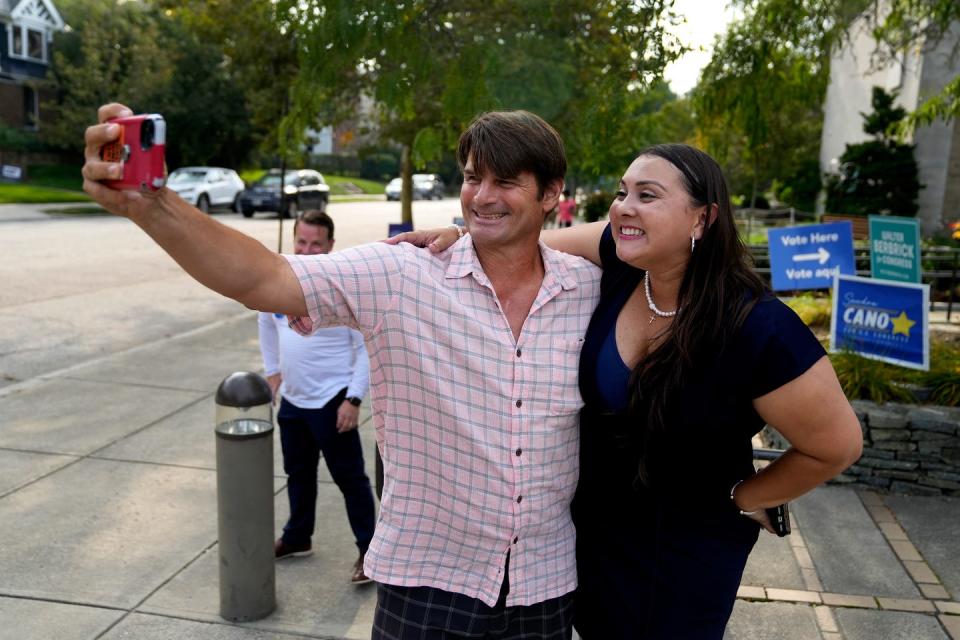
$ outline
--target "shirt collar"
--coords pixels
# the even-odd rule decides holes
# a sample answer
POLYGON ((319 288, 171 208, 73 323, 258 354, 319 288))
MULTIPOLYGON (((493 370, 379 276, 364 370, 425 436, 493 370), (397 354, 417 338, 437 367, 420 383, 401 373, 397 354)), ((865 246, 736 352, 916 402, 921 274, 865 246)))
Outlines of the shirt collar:
MULTIPOLYGON (((461 278, 473 274, 480 275, 485 282, 487 278, 477 256, 470 234, 466 234, 463 238, 457 241, 449 250, 451 254, 450 261, 445 272, 445 278, 461 278)), ((568 268, 565 260, 560 256, 558 252, 546 246, 542 241, 538 241, 538 245, 544 264, 545 271, 544 280, 544 285, 551 283, 555 280, 563 290, 571 290, 577 288, 577 281, 568 268)))

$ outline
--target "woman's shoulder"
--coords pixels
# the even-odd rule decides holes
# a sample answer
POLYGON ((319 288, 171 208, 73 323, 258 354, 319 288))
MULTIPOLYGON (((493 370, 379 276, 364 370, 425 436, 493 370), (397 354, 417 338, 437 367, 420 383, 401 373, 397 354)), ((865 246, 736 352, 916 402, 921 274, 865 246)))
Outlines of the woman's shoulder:
POLYGON ((747 315, 746 322, 754 325, 759 324, 768 325, 772 324, 776 325, 782 322, 798 322, 805 327, 799 315, 782 300, 769 291, 765 291, 758 296, 747 298, 753 300, 753 306, 747 315))
POLYGON ((742 344, 749 344, 759 350, 774 342, 789 350, 812 350, 822 353, 822 348, 812 332, 795 311, 772 293, 766 292, 754 298, 753 304, 738 333, 742 344))
POLYGON ((746 304, 753 304, 746 318, 746 322, 751 324, 766 323, 786 318, 795 317, 799 320, 799 318, 793 310, 780 299, 770 292, 766 291, 758 295, 746 295, 744 302, 746 304))

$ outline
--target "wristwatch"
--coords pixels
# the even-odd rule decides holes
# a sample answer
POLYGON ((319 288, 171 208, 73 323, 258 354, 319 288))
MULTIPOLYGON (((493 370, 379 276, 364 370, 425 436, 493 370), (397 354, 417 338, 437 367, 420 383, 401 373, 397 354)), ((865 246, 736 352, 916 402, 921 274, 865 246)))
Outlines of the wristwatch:
POLYGON ((353 405, 353 406, 358 407, 360 406, 362 402, 362 398, 349 396, 344 399, 353 405))

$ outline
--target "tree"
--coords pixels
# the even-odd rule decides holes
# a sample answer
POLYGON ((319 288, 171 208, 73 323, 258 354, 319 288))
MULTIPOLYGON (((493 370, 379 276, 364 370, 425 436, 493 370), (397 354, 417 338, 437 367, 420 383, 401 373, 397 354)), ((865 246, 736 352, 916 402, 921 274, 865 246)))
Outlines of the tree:
POLYGON ((297 39, 301 67, 294 90, 293 110, 282 131, 287 147, 295 144, 304 127, 317 121, 338 122, 352 115, 359 95, 372 97, 381 136, 400 145, 403 183, 403 222, 411 222, 411 170, 439 157, 443 150, 452 148, 464 124, 480 111, 501 108, 523 108, 539 113, 558 127, 568 146, 568 153, 586 172, 603 173, 621 158, 608 150, 626 131, 634 91, 646 87, 678 52, 664 32, 667 0, 639 3, 578 0, 527 0, 522 3, 499 0, 418 0, 384 3, 377 0, 316 0, 289 5, 285 26, 297 39))
MULTIPOLYGON (((289 11, 294 3, 289 0, 155 0, 156 4, 185 28, 199 42, 205 43, 217 52, 219 69, 241 93, 243 110, 248 114, 251 139, 261 152, 270 156, 280 155, 281 147, 278 133, 281 121, 288 110, 290 87, 297 75, 299 68, 296 45, 289 23, 289 11)), ((296 148, 288 148, 288 156, 296 148)))
POLYGON ((40 132, 47 143, 62 149, 76 149, 98 106, 111 101, 123 102, 138 112, 162 112, 168 124, 167 161, 172 168, 186 164, 218 164, 239 167, 251 150, 251 132, 242 94, 221 64, 222 56, 214 46, 202 43, 171 16, 150 5, 134 2, 108 4, 98 0, 72 0, 61 7, 72 29, 56 36, 51 73, 55 99, 44 106, 52 113, 40 132))
POLYGON ((740 3, 745 16, 729 26, 727 32, 717 39, 712 57, 693 92, 699 140, 727 169, 735 193, 748 193, 750 206, 754 207, 759 196, 778 179, 781 192, 793 199, 794 204, 811 205, 810 168, 818 156, 823 115, 821 107, 828 79, 829 46, 844 20, 830 2, 815 0, 753 0, 740 3))
POLYGON ((95 0, 75 0, 62 7, 64 17, 71 29, 55 36, 50 74, 55 98, 44 106, 48 114, 41 132, 44 141, 58 148, 76 150, 82 144, 83 133, 100 105, 113 101, 121 101, 140 111, 149 104, 144 98, 155 95, 157 85, 166 85, 173 71, 173 64, 163 46, 160 29, 155 14, 150 8, 138 3, 106 3, 95 0))
POLYGON ((170 133, 167 138, 166 155, 168 166, 172 168, 190 165, 210 165, 240 168, 249 156, 253 145, 253 128, 245 104, 243 91, 221 64, 223 56, 216 46, 200 42, 195 36, 184 31, 179 24, 173 23, 168 26, 177 34, 178 47, 174 59, 174 71, 166 86, 158 87, 149 107, 163 114, 170 133))
POLYGON ((848 145, 840 159, 842 171, 841 175, 828 177, 826 209, 832 212, 862 215, 875 214, 916 215, 919 189, 918 170, 913 154, 913 145, 902 144, 889 134, 907 115, 905 109, 893 106, 897 94, 885 92, 881 87, 874 87, 872 97, 873 112, 864 115, 864 132, 875 137, 871 141, 848 145))
MULTIPOLYGON (((846 43, 854 32, 865 24, 877 41, 874 64, 899 64, 898 57, 909 48, 935 47, 960 22, 960 4, 953 0, 891 0, 881 3, 870 0, 734 0, 745 16, 719 38, 711 62, 704 70, 694 96, 699 142, 717 156, 727 171, 735 192, 749 192, 751 201, 769 187, 796 206, 810 208, 816 183, 815 173, 822 123, 821 107, 828 77, 831 52, 846 43)), ((898 124, 898 133, 903 136, 914 126, 937 118, 950 119, 960 113, 960 77, 948 83, 941 93, 928 99, 898 124)))
MULTIPOLYGON (((834 0, 734 0, 748 13, 762 13, 768 26, 786 42, 793 44, 806 41, 815 46, 822 57, 845 43, 855 30, 865 26, 877 42, 873 55, 875 65, 900 64, 903 53, 912 49, 926 50, 936 48, 945 37, 955 37, 960 24, 960 3, 953 0, 834 0), (814 31, 804 28, 803 24, 815 25, 814 31)), ((940 93, 928 97, 903 121, 897 132, 903 136, 918 125, 928 124, 937 118, 949 120, 960 115, 960 77, 944 85, 940 93)), ((960 41, 955 41, 950 55, 955 62, 960 55, 960 41)))
MULTIPOLYGON (((873 27, 873 34, 878 42, 876 54, 880 61, 897 64, 898 54, 913 47, 919 47, 923 49, 936 47, 942 40, 960 29, 960 4, 955 0, 888 0, 888 14, 881 13, 876 4, 864 16, 873 27)), ((918 125, 929 124, 938 118, 947 121, 960 115, 960 75, 944 86, 940 93, 929 97, 904 119, 898 129, 900 135, 906 134, 918 125)), ((951 56, 955 62, 960 52, 960 39, 953 46, 951 56)))

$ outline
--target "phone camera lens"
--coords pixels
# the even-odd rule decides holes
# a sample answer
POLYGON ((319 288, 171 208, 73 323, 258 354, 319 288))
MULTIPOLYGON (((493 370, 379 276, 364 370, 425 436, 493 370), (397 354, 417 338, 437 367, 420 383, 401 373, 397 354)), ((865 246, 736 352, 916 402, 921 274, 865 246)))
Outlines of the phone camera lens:
POLYGON ((150 149, 153 145, 154 141, 155 127, 152 120, 147 119, 142 122, 140 131, 141 135, 141 148, 145 151, 150 149))

